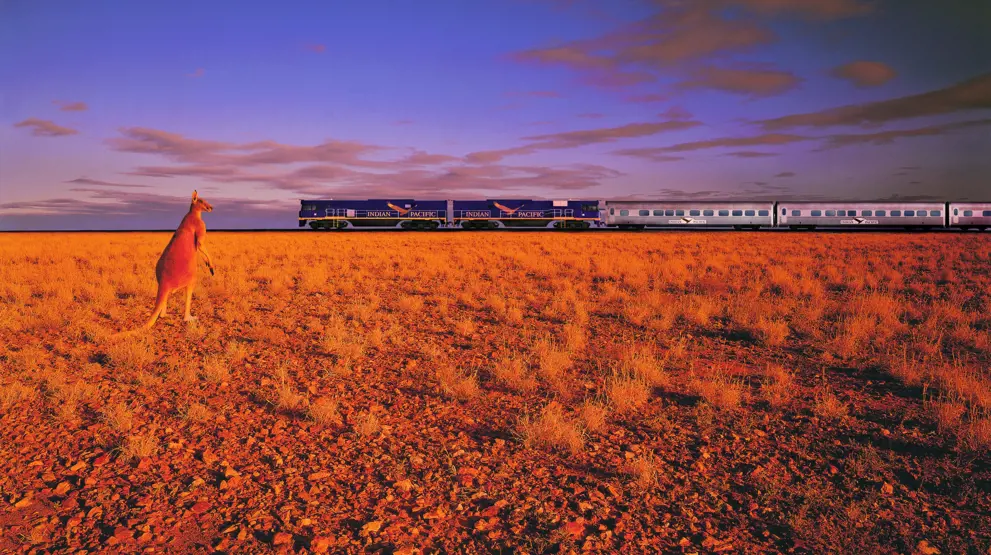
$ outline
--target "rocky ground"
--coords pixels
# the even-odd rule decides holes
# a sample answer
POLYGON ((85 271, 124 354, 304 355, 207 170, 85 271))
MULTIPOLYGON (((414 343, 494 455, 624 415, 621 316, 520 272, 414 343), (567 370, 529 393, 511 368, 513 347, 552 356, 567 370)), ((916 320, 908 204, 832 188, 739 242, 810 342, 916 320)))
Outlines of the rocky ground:
POLYGON ((991 248, 978 234, 644 233, 435 233, 376 234, 304 233, 210 233, 206 238, 218 275, 203 273, 192 303, 197 322, 183 323, 181 294, 152 330, 114 341, 107 334, 143 323, 155 298, 154 264, 169 234, 0 234, 0 551, 16 553, 86 551, 392 553, 720 552, 991 553, 991 248))

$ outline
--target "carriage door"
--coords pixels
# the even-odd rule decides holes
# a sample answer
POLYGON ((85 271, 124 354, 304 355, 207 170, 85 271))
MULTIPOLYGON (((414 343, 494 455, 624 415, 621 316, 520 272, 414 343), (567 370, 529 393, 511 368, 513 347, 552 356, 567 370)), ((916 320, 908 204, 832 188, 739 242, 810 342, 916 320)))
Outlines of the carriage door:
POLYGON ((787 220, 787 209, 784 207, 780 207, 780 211, 779 222, 783 225, 787 220))
POLYGON ((954 207, 953 212, 952 223, 954 224, 958 224, 959 222, 959 215, 958 217, 959 209, 954 207))

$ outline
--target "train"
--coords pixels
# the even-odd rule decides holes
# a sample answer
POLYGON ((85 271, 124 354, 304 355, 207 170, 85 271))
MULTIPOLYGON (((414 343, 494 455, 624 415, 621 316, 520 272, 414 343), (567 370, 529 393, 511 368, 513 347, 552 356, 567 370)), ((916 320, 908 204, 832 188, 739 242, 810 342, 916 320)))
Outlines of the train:
POLYGON ((308 227, 314 230, 342 230, 391 228, 409 230, 460 229, 559 229, 563 230, 622 229, 626 230, 728 228, 743 230, 778 229, 800 230, 870 228, 893 229, 934 229, 985 230, 991 228, 991 202, 781 201, 601 200, 566 199, 562 200, 508 199, 462 200, 377 199, 357 200, 305 200, 300 200, 299 227, 308 227))

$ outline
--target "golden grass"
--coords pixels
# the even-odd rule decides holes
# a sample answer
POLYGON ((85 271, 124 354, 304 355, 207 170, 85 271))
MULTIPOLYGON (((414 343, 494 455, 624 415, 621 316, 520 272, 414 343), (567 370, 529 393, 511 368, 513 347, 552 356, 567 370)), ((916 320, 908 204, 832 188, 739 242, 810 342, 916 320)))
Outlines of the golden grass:
POLYGON ((518 426, 518 433, 526 446, 533 448, 544 448, 567 452, 574 454, 582 450, 584 443, 584 432, 580 424, 565 414, 563 406, 557 402, 551 402, 542 409, 538 415, 525 415, 521 417, 518 426))

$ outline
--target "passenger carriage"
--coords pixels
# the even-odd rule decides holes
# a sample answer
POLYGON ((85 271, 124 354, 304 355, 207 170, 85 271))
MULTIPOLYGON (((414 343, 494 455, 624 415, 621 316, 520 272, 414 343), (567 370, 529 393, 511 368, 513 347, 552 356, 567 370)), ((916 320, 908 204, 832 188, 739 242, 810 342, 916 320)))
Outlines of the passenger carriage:
POLYGON ((603 206, 605 226, 624 229, 667 228, 675 227, 694 228, 719 227, 732 227, 738 229, 751 229, 770 228, 774 226, 774 202, 653 201, 604 201, 603 206))
POLYGON ((991 203, 971 203, 949 203, 948 207, 949 221, 949 225, 953 227, 958 227, 965 230, 974 229, 985 230, 991 228, 991 203))
POLYGON ((830 228, 881 228, 885 227, 920 228, 940 228, 946 225, 945 203, 929 202, 895 203, 887 202, 784 202, 777 203, 777 226, 782 228, 801 229, 830 228))

